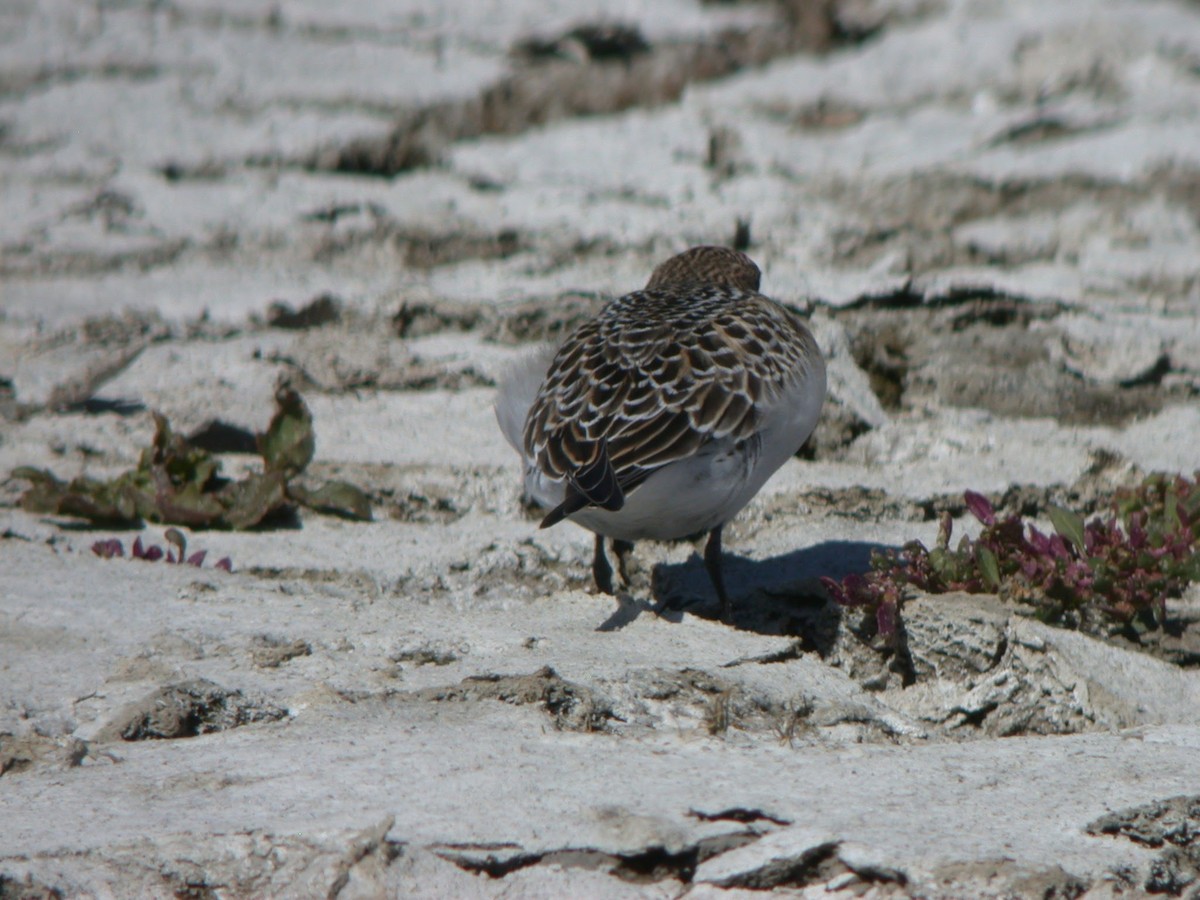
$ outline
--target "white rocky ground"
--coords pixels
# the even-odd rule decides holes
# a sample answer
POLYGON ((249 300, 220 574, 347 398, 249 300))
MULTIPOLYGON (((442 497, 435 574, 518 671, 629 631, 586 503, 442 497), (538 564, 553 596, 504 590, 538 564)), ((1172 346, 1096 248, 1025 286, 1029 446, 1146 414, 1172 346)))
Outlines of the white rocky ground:
MULTIPOLYGON (((905 684, 839 623, 815 579, 863 570, 871 548, 935 537, 937 510, 961 513, 963 489, 1047 498, 1096 496, 1143 470, 1194 471, 1200 454, 1200 8, 1189 2, 1058 2, 632 3, 310 2, 12 0, 0 7, 0 612, 0 897, 85 896, 730 896, 760 888, 794 896, 1104 896, 1196 891, 1200 854, 1200 670, 1040 624, 991 598, 916 599, 906 611, 915 683, 905 684), (790 462, 727 533, 738 627, 711 621, 714 600, 692 546, 639 546, 632 590, 618 601, 587 592, 591 536, 568 525, 542 532, 521 505, 516 462, 492 421, 493 385, 508 367, 612 295, 641 285, 655 262, 694 243, 731 242, 742 219, 769 294, 809 311, 832 370, 828 415, 806 459, 790 462), (106 477, 135 465, 159 410, 188 435, 216 421, 250 432, 266 428, 279 375, 300 386, 316 420, 316 474, 348 479, 377 501, 370 524, 304 512, 287 527, 188 533, 209 558, 203 569, 93 556, 94 540, 136 535, 20 511, 18 465, 106 477), (535 60, 513 48, 596 23, 631 25, 612 60, 584 33, 535 60), (286 329, 286 316, 325 294, 336 300, 330 320, 286 329)), ((228 474, 252 468, 254 456, 228 454, 228 474)), ((1196 592, 1171 607, 1196 622, 1196 592)))

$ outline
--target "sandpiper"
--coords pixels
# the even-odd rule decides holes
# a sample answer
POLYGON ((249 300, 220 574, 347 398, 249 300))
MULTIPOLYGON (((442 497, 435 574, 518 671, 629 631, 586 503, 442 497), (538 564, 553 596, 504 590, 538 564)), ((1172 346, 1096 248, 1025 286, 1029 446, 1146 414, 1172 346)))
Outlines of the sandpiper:
POLYGON ((540 524, 544 528, 568 519, 596 533, 593 575, 600 591, 614 593, 613 574, 603 542, 610 538, 625 582, 625 557, 635 541, 692 538, 709 533, 703 557, 727 622, 733 613, 721 570, 721 530, 755 495, 771 475, 798 450, 815 428, 826 392, 825 364, 814 338, 799 316, 759 293, 761 271, 746 254, 723 247, 701 245, 658 265, 645 288, 612 301, 566 339, 550 361, 513 374, 500 388, 495 410, 503 433, 523 458, 525 493, 549 511, 540 524))

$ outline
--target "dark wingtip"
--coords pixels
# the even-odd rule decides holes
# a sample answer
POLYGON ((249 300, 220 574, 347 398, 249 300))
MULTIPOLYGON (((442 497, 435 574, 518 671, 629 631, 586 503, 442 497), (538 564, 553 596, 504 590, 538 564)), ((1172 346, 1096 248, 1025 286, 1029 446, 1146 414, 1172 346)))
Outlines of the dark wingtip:
POLYGON ((621 509, 625 504, 625 496, 618 483, 615 492, 611 494, 605 499, 593 504, 609 511, 616 511, 621 509))
POLYGON ((587 498, 577 492, 572 485, 567 485, 565 500, 552 510, 544 517, 539 526, 540 529, 548 528, 560 522, 573 513, 589 505, 587 498))
POLYGON ((567 484, 565 501, 553 509, 542 519, 539 528, 543 529, 551 527, 578 511, 590 507, 597 507, 612 511, 620 510, 624 505, 625 499, 624 495, 614 477, 612 484, 614 491, 602 499, 594 500, 579 492, 574 483, 567 484))

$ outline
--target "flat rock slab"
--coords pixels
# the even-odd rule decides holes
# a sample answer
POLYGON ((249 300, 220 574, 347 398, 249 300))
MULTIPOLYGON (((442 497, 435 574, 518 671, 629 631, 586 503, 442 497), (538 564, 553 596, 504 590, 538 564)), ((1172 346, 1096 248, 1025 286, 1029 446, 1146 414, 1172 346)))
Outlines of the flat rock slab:
MULTIPOLYGON (((1085 833, 1088 823, 1113 809, 1196 791, 1193 761, 1200 748, 1200 729, 1149 729, 1137 733, 916 748, 794 749, 783 746, 740 749, 705 738, 671 738, 619 743, 607 736, 555 732, 535 712, 516 716, 497 703, 417 707, 383 701, 341 706, 322 717, 185 741, 126 744, 89 764, 56 773, 52 784, 18 776, 4 785, 5 850, 43 878, 54 871, 56 857, 86 853, 100 864, 146 835, 268 833, 279 836, 352 831, 390 818, 389 841, 440 851, 479 871, 516 859, 577 850, 630 858, 653 850, 679 855, 716 834, 775 834, 759 856, 745 849, 726 867, 709 861, 700 878, 730 884, 733 874, 767 866, 781 854, 798 857, 812 847, 810 825, 789 834, 790 823, 822 822, 823 842, 860 844, 871 849, 877 867, 888 867, 918 886, 946 864, 1011 857, 1030 867, 1059 866, 1078 875, 1147 862, 1152 852, 1085 833), (729 810, 751 811, 748 823, 721 820, 729 810)), ((192 850, 191 858, 218 877, 221 861, 192 850)))
MULTIPOLYGON (((1200 441, 1199 11, 1184 1, 707 4, 699 1, 499 4, 196 0, 83 9, 72 0, 44 0, 0 8, 0 755, 0 896, 677 897, 1110 896, 1193 889, 1200 773, 1200 697, 1193 627, 1142 648, 1053 629, 990 597, 911 598, 906 608, 909 666, 865 643, 819 581, 866 570, 873 551, 936 538, 941 512, 952 512, 956 535, 975 532, 960 498, 968 487, 1020 508, 1095 503, 1147 470, 1193 471, 1200 441), (518 463, 493 421, 495 384, 691 244, 736 242, 762 266, 764 291, 808 316, 829 363, 830 397, 818 432, 724 533, 735 625, 714 621, 716 601, 694 545, 638 545, 620 598, 589 593, 590 534, 568 526, 541 531, 520 497, 518 463), (164 413, 179 432, 217 442, 225 476, 254 472, 253 433, 267 427, 278 378, 298 386, 313 414, 317 451, 306 477, 352 481, 375 503, 370 523, 312 514, 247 532, 187 532, 203 568, 93 555, 95 541, 164 543, 162 526, 125 530, 21 512, 20 465, 104 479, 134 467, 164 413)), ((1196 590, 1170 606, 1179 624, 1200 619, 1196 590)))

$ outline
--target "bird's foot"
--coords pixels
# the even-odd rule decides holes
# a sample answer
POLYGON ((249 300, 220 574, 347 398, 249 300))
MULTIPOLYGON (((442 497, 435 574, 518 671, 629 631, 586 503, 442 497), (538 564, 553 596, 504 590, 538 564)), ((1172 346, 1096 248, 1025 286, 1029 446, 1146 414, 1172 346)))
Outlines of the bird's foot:
POLYGON ((722 556, 721 539, 722 525, 711 531, 705 547, 704 556, 705 565, 721 605, 721 620, 727 624, 733 624, 734 619, 732 602, 725 587, 722 569, 722 556))
POLYGON ((613 580, 613 570, 606 556, 604 546, 604 538, 600 535, 596 535, 593 563, 592 568, 595 585, 600 592, 615 596, 616 592, 613 580))
POLYGON ((612 543, 612 547, 618 563, 618 573, 623 587, 628 588, 631 582, 628 566, 628 556, 634 547, 633 542, 616 539, 612 543))

